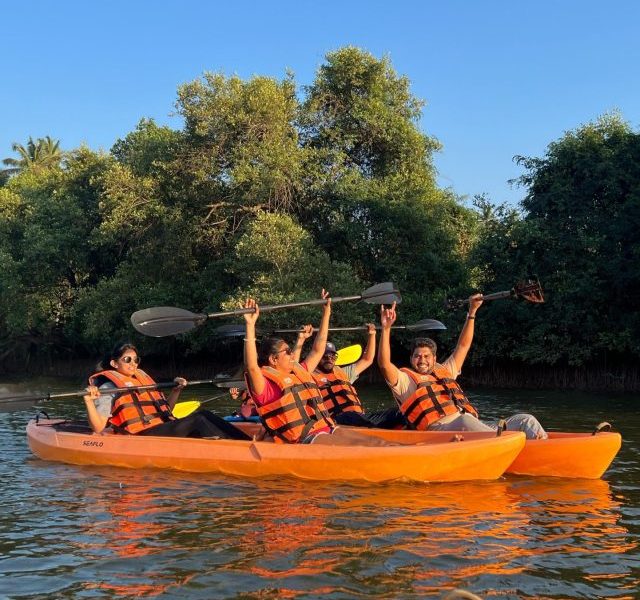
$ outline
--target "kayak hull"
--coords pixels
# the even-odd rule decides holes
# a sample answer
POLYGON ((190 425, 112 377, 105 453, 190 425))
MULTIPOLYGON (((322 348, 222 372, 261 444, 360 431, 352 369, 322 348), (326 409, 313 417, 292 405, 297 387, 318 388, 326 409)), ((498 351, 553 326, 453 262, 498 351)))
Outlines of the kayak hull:
MULTIPOLYGON (((507 469, 505 473, 533 476, 598 479, 604 474, 621 448, 622 439, 620 433, 600 431, 594 435, 590 433, 558 432, 548 432, 549 438, 545 440, 527 440, 523 449, 507 469)), ((241 417, 224 417, 230 421, 236 421, 236 425, 251 435, 260 427, 251 424, 241 417)), ((396 430, 391 439, 400 442, 415 433, 407 430, 396 430)), ((470 432, 457 432, 463 437, 468 436, 470 432)), ((360 431, 383 431, 358 429, 360 431)))
POLYGON ((545 440, 527 440, 522 451, 508 468, 507 473, 523 475, 597 479, 601 477, 610 465, 621 447, 622 440, 620 434, 616 432, 600 432, 595 435, 588 433, 548 432, 549 438, 545 440))
MULTIPOLYGON (((116 435, 112 433, 100 434, 67 431, 56 429, 63 420, 31 420, 27 426, 27 439, 32 452, 41 459, 79 465, 97 465, 134 468, 158 468, 192 472, 217 473, 244 477, 289 476, 313 480, 355 480, 375 482, 402 480, 426 482, 495 479, 501 476, 525 445, 525 437, 521 432, 506 432, 498 438, 492 433, 464 433, 464 441, 455 441, 457 437, 449 432, 410 432, 379 430, 367 430, 366 434, 407 445, 377 447, 363 446, 291 445, 268 442, 116 435)), ((249 422, 246 427, 256 427, 249 422)))

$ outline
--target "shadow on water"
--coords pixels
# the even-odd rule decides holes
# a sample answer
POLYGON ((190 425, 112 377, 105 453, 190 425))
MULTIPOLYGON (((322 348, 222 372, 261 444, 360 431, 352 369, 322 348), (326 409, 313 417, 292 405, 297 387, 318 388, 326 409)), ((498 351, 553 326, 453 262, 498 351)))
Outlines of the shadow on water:
MULTIPOLYGON (((466 588, 484 598, 637 598, 639 553, 640 495, 638 488, 638 418, 630 400, 620 397, 593 409, 589 397, 509 396, 509 392, 481 391, 475 398, 483 413, 493 419, 507 410, 536 412, 550 428, 583 429, 604 416, 620 424, 626 443, 603 481, 508 477, 497 481, 423 485, 403 483, 376 485, 264 479, 252 480, 169 472, 80 467, 43 462, 30 455, 23 429, 33 409, 0 414, 4 458, 0 470, 4 484, 0 503, 0 598, 129 598, 133 597, 200 598, 441 598, 450 588, 466 588)), ((72 413, 79 407, 77 401, 51 407, 59 414, 72 413)))

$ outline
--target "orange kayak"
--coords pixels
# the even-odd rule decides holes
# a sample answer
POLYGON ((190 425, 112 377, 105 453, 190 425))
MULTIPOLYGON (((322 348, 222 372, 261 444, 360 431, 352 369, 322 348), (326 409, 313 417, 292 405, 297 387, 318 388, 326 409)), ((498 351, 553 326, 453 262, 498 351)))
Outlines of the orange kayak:
POLYGON ((621 435, 615 432, 581 433, 549 432, 549 438, 545 440, 526 440, 525 447, 506 471, 507 473, 538 476, 547 476, 596 479, 601 477, 613 460, 621 446, 621 435))
MULTIPOLYGON (((465 433, 462 441, 449 432, 415 432, 384 430, 367 430, 366 434, 408 445, 378 447, 360 446, 290 445, 269 442, 117 435, 112 433, 94 434, 86 427, 71 425, 61 420, 30 420, 27 426, 27 440, 32 451, 38 458, 79 465, 104 465, 133 468, 160 468, 186 471, 219 473, 245 477, 274 476, 291 476, 313 480, 356 480, 376 482, 399 480, 426 482, 495 479, 501 476, 524 446, 525 436, 520 432, 505 432, 499 437, 491 432, 465 433)), ((250 431, 255 424, 249 423, 244 426, 250 431)))

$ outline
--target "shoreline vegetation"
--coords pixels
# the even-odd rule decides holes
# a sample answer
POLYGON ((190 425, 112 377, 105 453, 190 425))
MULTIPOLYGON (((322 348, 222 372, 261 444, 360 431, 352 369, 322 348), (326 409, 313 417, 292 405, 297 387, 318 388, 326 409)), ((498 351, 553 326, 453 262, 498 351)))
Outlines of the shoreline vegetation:
MULTIPOLYGON (((524 173, 514 182, 523 192, 517 207, 480 194, 471 199, 439 186, 433 158, 442 144, 420 128, 425 102, 412 94, 409 77, 397 74, 388 57, 378 58, 359 48, 347 47, 328 53, 311 83, 303 86, 291 73, 279 78, 257 75, 248 79, 211 72, 178 87, 174 110, 181 122, 174 128, 146 119, 108 151, 95 151, 85 146, 66 150, 51 136, 14 144, 0 171, 0 373, 67 374, 91 370, 95 360, 117 341, 130 340, 163 371, 179 366, 186 376, 207 377, 216 372, 202 356, 225 362, 232 347, 216 336, 214 324, 177 338, 148 338, 132 330, 131 313, 152 306, 171 306, 199 312, 232 309, 249 296, 265 306, 316 298, 323 287, 335 296, 347 296, 380 282, 393 282, 402 293, 398 322, 408 324, 432 317, 449 327, 435 336, 443 354, 454 345, 466 311, 447 312, 444 300, 511 289, 518 282, 537 274, 544 290, 544 305, 507 299, 484 304, 476 324, 473 354, 463 376, 469 385, 627 390, 640 390, 640 135, 617 113, 607 114, 551 139, 543 157, 513 157, 524 173)), ((302 308, 263 316, 264 331, 290 328, 317 321, 318 309, 302 308)), ((345 303, 332 313, 332 326, 362 325, 378 318, 369 306, 345 303)), ((335 343, 358 341, 335 335, 335 343)))

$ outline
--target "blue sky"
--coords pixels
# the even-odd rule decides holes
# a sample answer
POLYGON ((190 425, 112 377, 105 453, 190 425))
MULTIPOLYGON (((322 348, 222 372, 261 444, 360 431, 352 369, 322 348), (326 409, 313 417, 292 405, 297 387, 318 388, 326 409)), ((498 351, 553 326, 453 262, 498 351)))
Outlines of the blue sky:
POLYGON ((377 56, 388 55, 397 72, 410 78, 413 93, 427 102, 420 125, 426 133, 436 136, 445 147, 436 157, 440 184, 468 197, 485 192, 495 202, 517 202, 525 192, 506 183, 523 172, 512 160, 513 155, 542 156, 547 145, 565 132, 615 109, 637 130, 640 119, 640 1, 545 0, 425 1, 277 1, 221 3, 191 0, 120 1, 38 1, 4 3, 0 25, 0 48, 3 61, 0 83, 0 157, 12 156, 11 143, 51 134, 66 150, 85 143, 94 149, 109 149, 117 139, 128 134, 144 116, 179 129, 180 121, 172 115, 177 87, 209 70, 248 78, 254 74, 281 77, 291 68, 299 85, 310 84, 326 53, 346 45, 356 45, 377 56))

